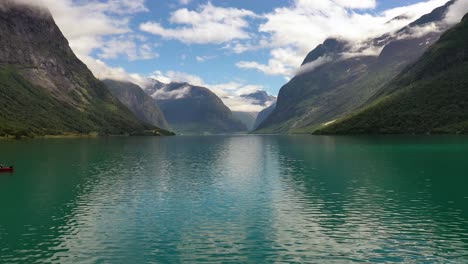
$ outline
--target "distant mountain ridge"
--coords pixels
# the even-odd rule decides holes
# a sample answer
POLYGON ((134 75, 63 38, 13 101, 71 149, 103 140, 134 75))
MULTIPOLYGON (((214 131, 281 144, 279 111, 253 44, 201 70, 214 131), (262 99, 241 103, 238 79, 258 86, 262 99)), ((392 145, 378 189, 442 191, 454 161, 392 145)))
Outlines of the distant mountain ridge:
POLYGON ((407 68, 381 91, 379 96, 369 105, 348 116, 322 127, 315 132, 319 134, 401 134, 468 133, 468 13, 459 24, 445 33, 419 60, 407 68))
MULTIPOLYGON (((248 100, 250 104, 264 107, 264 109, 267 108, 276 102, 276 97, 268 94, 266 91, 260 90, 254 91, 256 92, 241 95, 240 97, 248 100)), ((258 123, 258 116, 263 110, 259 112, 240 112, 242 111, 233 112, 234 116, 247 126, 248 131, 252 131, 258 126, 257 121, 258 123)))
POLYGON ((107 79, 103 81, 109 89, 113 95, 117 98, 126 106, 142 121, 155 126, 168 130, 169 126, 162 112, 153 98, 144 92, 142 88, 135 84, 128 82, 112 80, 107 79))
POLYGON ((328 39, 307 55, 297 75, 281 88, 275 110, 260 124, 257 130, 258 133, 308 133, 323 124, 341 117, 359 108, 373 100, 388 83, 406 67, 418 59, 428 47, 432 45, 449 26, 443 20, 448 9, 455 1, 450 1, 445 5, 436 9, 393 34, 385 34, 380 37, 365 42, 358 46, 353 45, 347 41, 338 39, 328 39), (438 30, 418 35, 420 29, 437 24, 438 30))
POLYGON ((0 11, 0 110, 0 136, 5 135, 29 136, 51 134, 97 132, 101 134, 125 134, 142 133, 147 130, 153 130, 160 135, 167 132, 141 122, 122 104, 111 94, 103 83, 95 78, 89 69, 74 54, 70 48, 67 41, 57 26, 48 10, 35 8, 24 4, 17 4, 10 0, 2 0, 0 11))
POLYGON ((235 118, 230 109, 223 103, 221 99, 208 89, 203 87, 191 85, 187 83, 179 83, 175 82, 167 84, 154 80, 152 85, 143 90, 155 99, 171 127, 177 132, 185 134, 220 134, 227 133, 246 132, 247 128, 242 122, 235 118))
POLYGON ((276 101, 276 97, 268 94, 266 91, 258 90, 258 91, 248 94, 241 95, 242 98, 250 99, 255 101, 254 104, 262 106, 268 106, 275 101, 276 101))
POLYGON ((256 130, 262 123, 263 122, 272 114, 276 107, 276 100, 275 103, 274 103, 268 107, 259 112, 252 128, 252 130, 256 130))

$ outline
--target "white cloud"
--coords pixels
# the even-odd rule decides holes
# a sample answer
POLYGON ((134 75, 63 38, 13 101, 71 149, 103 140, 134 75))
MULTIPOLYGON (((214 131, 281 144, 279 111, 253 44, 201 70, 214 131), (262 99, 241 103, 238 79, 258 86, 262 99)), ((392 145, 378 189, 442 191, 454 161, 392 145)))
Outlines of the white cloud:
POLYGON ((95 59, 89 56, 86 56, 80 59, 91 69, 96 77, 101 80, 105 79, 109 79, 123 81, 128 81, 136 84, 143 88, 144 88, 151 84, 150 80, 143 76, 139 74, 135 73, 129 73, 124 69, 120 67, 111 67, 101 60, 95 59))
POLYGON ((183 25, 182 26, 170 28, 166 28, 158 22, 147 22, 140 25, 140 30, 157 35, 167 39, 175 39, 188 44, 219 44, 228 42, 237 39, 246 39, 250 38, 249 34, 245 30, 249 25, 246 18, 256 16, 253 12, 247 10, 234 8, 225 8, 213 6, 211 3, 203 4, 198 11, 192 11, 185 8, 177 10, 171 14, 169 21, 173 24, 183 25))
POLYGON ((135 41, 130 40, 126 37, 122 38, 115 38, 105 42, 100 48, 100 51, 97 56, 103 59, 112 59, 121 58, 122 55, 127 57, 131 61, 140 60, 144 60, 158 58, 159 54, 153 50, 153 48, 148 44, 137 45, 135 41))
MULTIPOLYGON (((267 62, 251 61, 239 61, 236 66, 243 69, 254 69, 269 75, 281 75, 289 78, 293 76, 307 53, 327 38, 339 36, 356 42, 400 28, 437 7, 444 4, 449 0, 427 0, 416 4, 392 9, 377 13, 372 10, 376 5, 376 0, 291 0, 290 6, 275 9, 271 12, 260 16, 248 10, 243 9, 218 7, 209 2, 194 10, 183 8, 177 10, 170 15, 169 26, 153 22, 140 24, 141 29, 168 39, 175 39, 186 43, 209 44, 223 44, 225 49, 238 53, 266 48, 270 49, 270 57, 267 62), (259 18, 261 23, 256 33, 252 33, 250 20, 259 18), (403 14, 403 19, 391 20, 403 14)), ((141 85, 145 83, 142 76, 128 73, 122 68, 109 67, 103 61, 91 57, 95 54, 101 59, 110 59, 124 57, 133 60, 157 58, 158 54, 154 51, 155 45, 148 43, 147 37, 141 35, 136 36, 129 26, 130 19, 136 14, 148 11, 143 0, 11 0, 32 5, 44 5, 49 8, 60 28, 69 41, 73 50, 99 78, 111 78, 120 79, 124 77, 141 85)), ((459 0, 450 10, 446 20, 452 23, 458 22, 468 9, 468 0, 459 0)), ((198 76, 184 76, 188 82, 210 87, 198 76)), ((374 47, 356 49, 363 54, 376 54, 379 50, 374 47)), ((248 85, 233 82, 229 84, 237 89, 247 89, 248 85)), ((209 60, 209 56, 195 56, 198 62, 209 60)), ((173 78, 182 79, 181 73, 172 72, 173 78)), ((188 5, 190 0, 178 0, 179 4, 188 5)), ((223 100, 231 96, 235 97, 236 93, 228 92, 223 100)), ((342 56, 354 56, 358 53, 349 53, 342 56)), ((222 94, 227 89, 219 89, 218 93, 222 94)), ((211 85, 212 89, 216 91, 217 85, 211 85)))
POLYGON ((182 5, 187 5, 193 0, 179 0, 179 4, 182 5))
POLYGON ((362 9, 375 8, 377 4, 376 1, 377 0, 335 0, 336 3, 344 7, 358 9, 362 9))
POLYGON ((310 72, 314 70, 318 67, 319 67, 332 60, 333 59, 327 56, 322 56, 311 62, 307 63, 303 65, 297 70, 296 75, 297 76, 310 72))
POLYGON ((186 85, 176 90, 168 90, 164 88, 158 90, 151 95, 153 98, 162 100, 173 99, 181 99, 186 97, 190 93, 191 89, 190 85, 186 85))
POLYGON ((130 17, 138 13, 149 11, 145 6, 145 0, 125 0, 87 1, 61 0, 13 0, 14 2, 36 6, 48 7, 55 21, 69 42, 70 46, 74 52, 91 70, 98 78, 110 78, 122 80, 122 76, 128 77, 131 81, 141 84, 142 77, 136 78, 136 75, 127 73, 123 68, 113 68, 106 65, 103 61, 92 58, 91 53, 96 52, 99 58, 106 59, 111 59, 123 56, 130 60, 149 59, 158 57, 157 53, 152 50, 154 46, 145 42, 144 36, 133 34, 129 26, 130 17))
POLYGON ((203 62, 214 59, 217 57, 213 55, 209 55, 211 56, 196 56, 196 60, 199 62, 203 62))
POLYGON ((355 42, 351 44, 353 45, 349 47, 348 46, 348 51, 341 54, 340 59, 347 59, 359 56, 379 56, 382 51, 384 47, 385 46, 374 46, 373 43, 363 42, 355 42))
MULTIPOLYGON (((236 64, 239 68, 248 69, 255 69, 269 75, 284 75, 287 79, 291 77, 309 52, 329 37, 338 37, 357 42, 361 41, 400 29, 421 16, 446 3, 449 0, 433 0, 422 2, 412 5, 391 9, 378 13, 372 11, 356 12, 352 9, 375 8, 375 1, 339 0, 323 0, 319 1, 309 0, 295 0, 291 6, 287 7, 277 8, 272 12, 264 15, 266 21, 259 26, 259 33, 268 35, 268 42, 271 49, 271 55, 267 64, 254 61, 242 61, 236 64), (406 15, 397 21, 392 19, 403 14, 406 15)), ((236 47, 242 50, 242 42, 236 47)))
POLYGON ((433 32, 437 32, 443 30, 438 24, 434 23, 429 23, 429 24, 422 26, 412 27, 402 34, 398 35, 398 39, 409 39, 422 37, 427 34, 433 32))
MULTIPOLYGON (((258 112, 264 109, 266 107, 258 105, 254 99, 239 97, 242 95, 265 89, 260 85, 254 85, 237 82, 233 82, 213 84, 206 83, 201 77, 183 72, 169 71, 163 74, 161 71, 157 71, 150 77, 164 83, 177 82, 186 82, 193 85, 208 88, 220 98, 224 103, 227 106, 233 111, 250 112, 258 112)), ((176 97, 181 98, 187 94, 186 90, 182 89, 181 91, 168 93, 161 91, 155 95, 160 98, 164 98, 168 97, 172 98, 176 97)))
POLYGON ((452 5, 449 9, 449 12, 447 13, 446 20, 448 23, 452 24, 460 22, 464 15, 467 13, 468 9, 468 0, 458 0, 457 2, 452 5))
POLYGON ((286 65, 280 61, 274 59, 270 59, 268 64, 262 64, 255 61, 241 61, 236 64, 236 66, 242 69, 254 69, 264 73, 268 75, 289 75, 291 70, 293 70, 289 67, 286 67, 286 65))
POLYGON ((194 75, 182 72, 174 71, 169 71, 165 73, 164 73, 160 71, 155 71, 152 76, 149 77, 152 78, 164 83, 177 82, 184 82, 189 83, 196 86, 203 86, 206 84, 205 83, 201 77, 194 75))
POLYGON ((236 40, 229 43, 224 46, 223 49, 229 50, 237 54, 239 54, 243 53, 247 51, 253 51, 266 48, 271 48, 272 46, 267 38, 266 38, 262 36, 260 38, 255 41, 246 41, 240 42, 236 40))
POLYGON ((254 69, 264 73, 268 75, 282 75, 288 78, 295 72, 298 66, 302 61, 306 55, 299 55, 294 48, 290 47, 285 47, 283 48, 275 48, 270 51, 271 58, 269 59, 268 64, 263 64, 253 61, 241 61, 236 64, 237 67, 244 69, 254 69))

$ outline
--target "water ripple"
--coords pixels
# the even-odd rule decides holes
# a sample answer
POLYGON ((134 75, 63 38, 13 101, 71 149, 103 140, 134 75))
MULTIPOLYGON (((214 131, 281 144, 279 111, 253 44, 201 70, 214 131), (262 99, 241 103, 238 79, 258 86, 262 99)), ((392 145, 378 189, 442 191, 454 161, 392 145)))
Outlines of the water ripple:
POLYGON ((456 145, 451 138, 410 144, 403 138, 383 140, 379 139, 261 136, 235 136, 231 137, 185 137, 161 139, 144 138, 53 141, 34 141, 29 144, 1 143, 10 153, 28 161, 20 166, 31 170, 19 171, 11 178, 2 178, 0 184, 0 263, 221 263, 352 263, 468 263, 468 217, 465 187, 468 179, 456 175, 468 169, 463 159, 468 153, 468 139, 459 137, 456 145))

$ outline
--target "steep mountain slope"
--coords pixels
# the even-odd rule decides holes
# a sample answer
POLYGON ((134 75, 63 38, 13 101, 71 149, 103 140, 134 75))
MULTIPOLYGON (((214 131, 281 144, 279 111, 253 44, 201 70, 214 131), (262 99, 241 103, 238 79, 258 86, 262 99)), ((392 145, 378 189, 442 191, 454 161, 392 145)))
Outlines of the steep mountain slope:
POLYGON ((169 126, 162 112, 154 99, 144 92, 142 88, 135 84, 128 82, 119 81, 113 80, 104 80, 104 82, 113 95, 117 98, 127 107, 142 121, 149 124, 165 129, 169 129, 169 126))
POLYGON ((0 10, 0 135, 32 135, 59 134, 64 132, 81 133, 98 132, 104 134, 117 134, 141 132, 154 127, 142 123, 108 91, 105 85, 94 77, 85 65, 74 55, 67 42, 48 11, 14 3, 9 0, 2 0, 0 10))
POLYGON ((261 111, 257 116, 257 117, 253 126, 253 130, 255 130, 272 114, 276 107, 276 102, 270 106, 261 111))
MULTIPOLYGON (((265 108, 276 102, 276 97, 268 94, 266 91, 258 90, 252 93, 241 95, 240 97, 248 100, 250 104, 255 105, 261 106, 265 108)), ((233 112, 234 116, 247 126, 248 131, 253 131, 258 125, 255 124, 257 120, 258 114, 261 112, 233 112)))
POLYGON ((176 83, 164 84, 155 80, 153 85, 144 91, 152 96, 157 102, 170 126, 177 132, 185 134, 202 134, 207 133, 214 134, 240 132, 247 131, 247 127, 234 117, 230 109, 212 92, 208 89, 203 87, 194 86, 187 83, 176 83))
POLYGON ((243 123, 246 127, 248 131, 252 131, 253 130, 256 119, 256 118, 258 114, 257 112, 239 112, 233 111, 235 112, 232 112, 234 117, 243 123))
POLYGON ((297 75, 291 81, 281 88, 275 110, 258 128, 258 133, 299 133, 312 131, 321 124, 329 122, 347 114, 361 107, 374 98, 380 91, 387 84, 408 65, 417 60, 431 44, 433 44, 448 27, 443 20, 448 8, 454 1, 450 1, 445 5, 424 16, 397 32, 379 37, 357 45, 343 40, 335 39, 329 39, 309 53, 297 75), (435 25, 440 29, 438 30, 426 31, 435 25))
POLYGON ((437 43, 432 46, 417 62, 406 69, 383 90, 379 99, 369 106, 352 115, 320 129, 316 133, 327 134, 386 134, 390 133, 396 134, 451 133, 468 133, 468 15, 466 15, 460 24, 444 34, 437 43))
POLYGON ((254 104, 264 106, 266 106, 270 104, 275 101, 276 101, 276 97, 269 95, 267 92, 259 90, 257 91, 249 94, 241 95, 242 98, 250 99, 255 101, 254 104))

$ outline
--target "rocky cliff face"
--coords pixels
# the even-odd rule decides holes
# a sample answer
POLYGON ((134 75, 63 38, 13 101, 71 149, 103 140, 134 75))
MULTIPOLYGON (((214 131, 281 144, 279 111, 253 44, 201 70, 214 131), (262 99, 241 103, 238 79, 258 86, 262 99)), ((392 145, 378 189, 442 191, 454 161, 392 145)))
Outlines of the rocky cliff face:
POLYGON ((276 107, 276 102, 270 106, 264 109, 260 112, 259 112, 257 116, 254 124, 252 128, 252 130, 256 130, 268 117, 272 114, 276 107))
POLYGON ((389 82, 406 67, 418 59, 428 47, 432 45, 449 26, 444 23, 443 19, 449 7, 455 1, 450 1, 445 5, 424 16, 397 32, 390 33, 357 45, 344 40, 334 39, 329 39, 309 53, 297 75, 291 81, 281 88, 275 110, 259 127, 259 132, 274 133, 299 133, 313 131, 317 126, 334 120, 351 112, 373 100, 389 82), (423 27, 437 25, 438 30, 422 31, 423 27))
POLYGON ((257 91, 249 94, 241 95, 242 98, 246 98, 249 99, 254 100, 254 104, 262 106, 266 106, 265 107, 270 105, 276 101, 276 97, 269 95, 267 92, 259 90, 257 91))
POLYGON ((169 126, 162 112, 154 99, 150 96, 144 92, 142 88, 135 84, 128 82, 112 80, 104 80, 103 82, 105 83, 113 95, 116 97, 138 117, 142 121, 149 124, 165 129, 169 129, 169 126))
POLYGON ((155 80, 152 86, 144 90, 155 99, 163 112, 170 126, 177 132, 191 134, 199 134, 208 133, 212 134, 229 133, 247 131, 247 127, 234 117, 230 109, 223 103, 221 99, 208 89, 203 87, 195 86, 185 83, 176 83, 164 84, 155 80))
POLYGON ((402 134, 459 133, 468 134, 468 15, 466 15, 462 22, 447 32, 416 62, 407 68, 383 89, 379 96, 368 106, 330 124, 321 127, 316 133, 327 134, 402 134))
POLYGON ((10 0, 2 0, 0 7, 0 94, 0 107, 0 134, 55 134, 64 132, 85 133, 96 131, 105 134, 117 134, 139 132, 153 128, 142 123, 108 91, 105 85, 94 77, 87 67, 76 57, 70 48, 66 39, 56 25, 48 10, 21 4, 15 4, 10 0))

